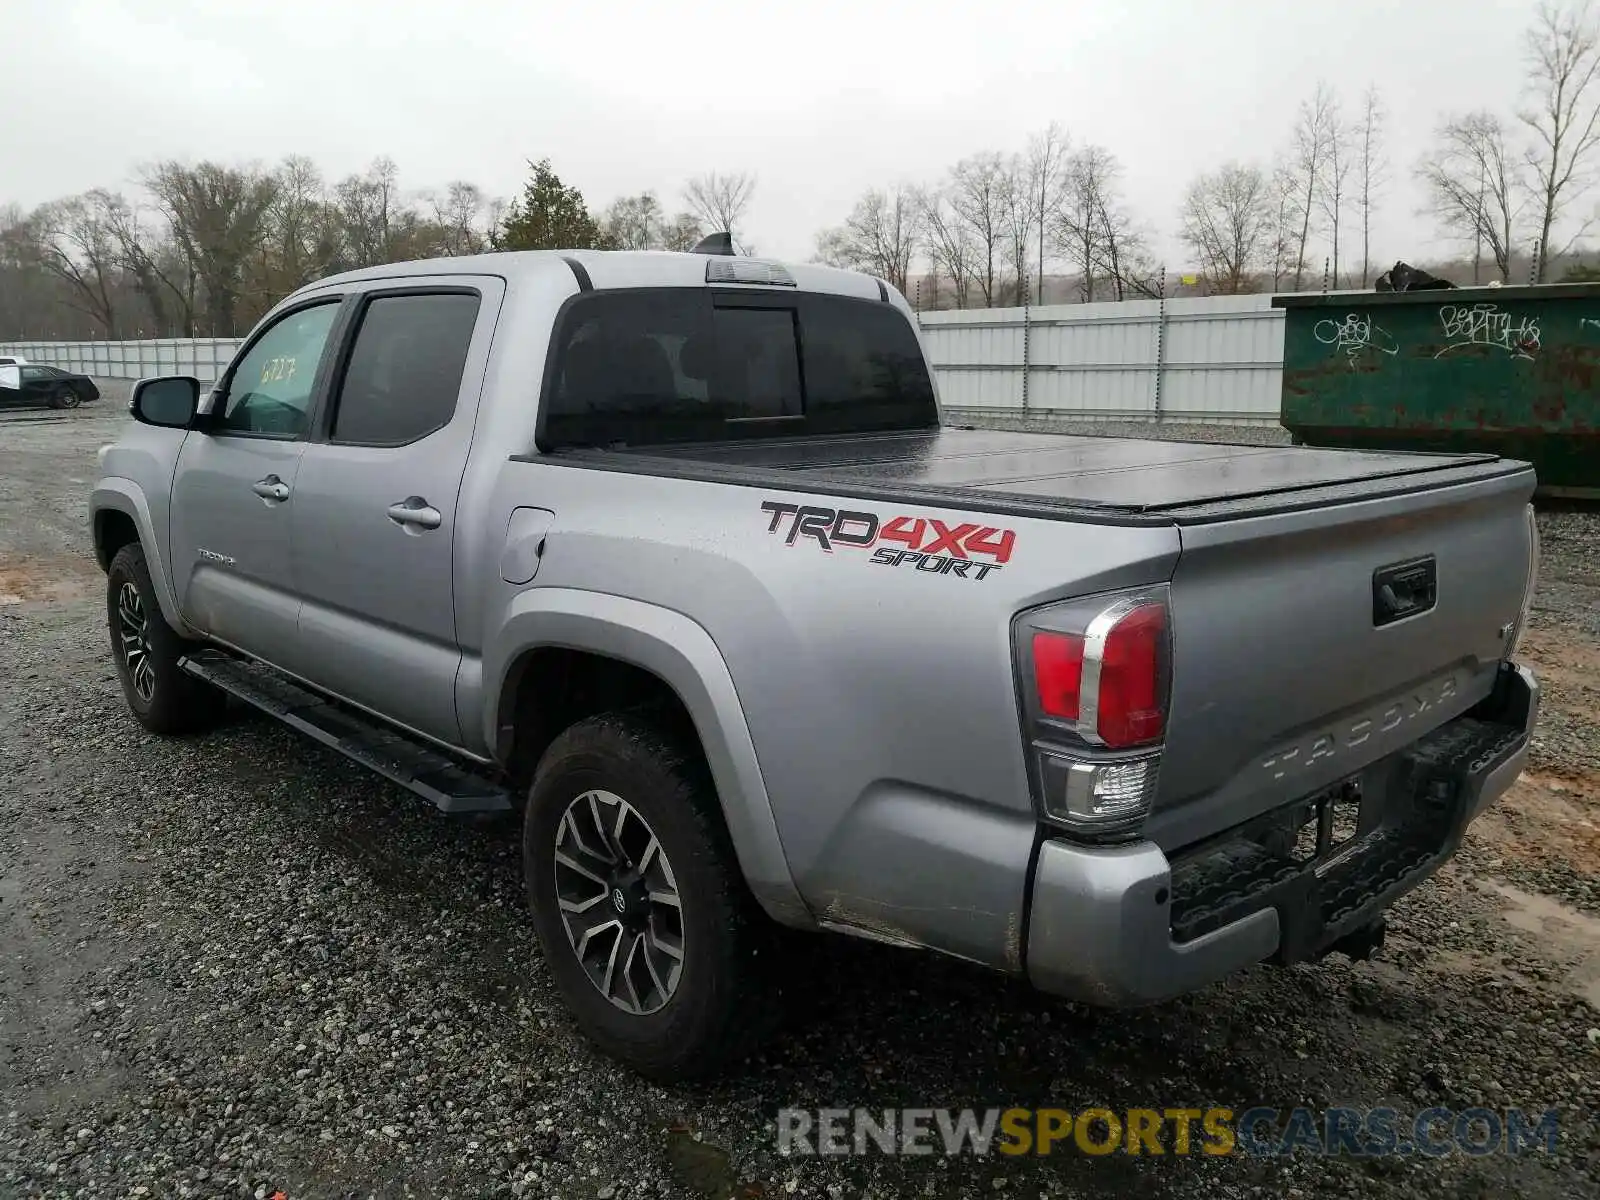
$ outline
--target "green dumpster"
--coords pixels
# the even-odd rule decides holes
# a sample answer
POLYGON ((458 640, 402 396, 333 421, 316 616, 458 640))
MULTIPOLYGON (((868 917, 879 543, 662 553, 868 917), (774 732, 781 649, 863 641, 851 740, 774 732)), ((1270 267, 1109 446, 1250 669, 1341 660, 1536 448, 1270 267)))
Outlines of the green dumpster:
POLYGON ((1286 310, 1281 422, 1297 440, 1310 445, 1454 452, 1484 451, 1533 462, 1543 491, 1552 494, 1600 496, 1600 285, 1577 284, 1386 293, 1357 292, 1274 297, 1273 304, 1286 310))

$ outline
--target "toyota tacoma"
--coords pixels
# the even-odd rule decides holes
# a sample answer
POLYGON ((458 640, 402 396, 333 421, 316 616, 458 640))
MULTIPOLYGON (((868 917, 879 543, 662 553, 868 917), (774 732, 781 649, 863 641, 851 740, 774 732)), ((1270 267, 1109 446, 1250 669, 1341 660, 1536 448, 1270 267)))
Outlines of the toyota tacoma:
POLYGON ((379 266, 306 285, 267 314, 214 386, 184 376, 140 380, 127 433, 104 451, 91 509, 115 663, 132 714, 163 735, 204 729, 232 695, 453 813, 506 813, 520 820, 527 891, 546 969, 584 1032, 604 1050, 657 1079, 707 1073, 749 1051, 766 1028, 781 928, 830 931, 943 953, 1099 1006, 1157 1003, 1256 964, 1374 953, 1388 906, 1450 858, 1468 824, 1518 776, 1537 711, 1536 681, 1515 659, 1537 570, 1530 467, 1492 456, 1373 453, 989 431, 945 423, 912 311, 898 291, 870 275, 708 252, 521 252, 379 266))

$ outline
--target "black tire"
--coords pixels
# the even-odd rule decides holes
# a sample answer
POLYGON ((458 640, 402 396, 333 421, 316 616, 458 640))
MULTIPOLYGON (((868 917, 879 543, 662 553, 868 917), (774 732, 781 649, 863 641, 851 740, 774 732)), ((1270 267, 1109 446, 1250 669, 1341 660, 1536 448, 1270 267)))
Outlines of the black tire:
MULTIPOLYGON (((608 713, 579 722, 554 740, 537 768, 524 821, 524 868, 533 918, 554 982, 583 1032, 603 1051, 651 1079, 668 1082, 713 1075, 751 1053, 778 1023, 777 929, 752 898, 740 872, 709 775, 698 754, 687 751, 644 716, 608 713), (595 791, 618 797, 642 819, 644 832, 654 836, 675 880, 681 969, 667 998, 653 1011, 630 1011, 609 998, 579 957, 560 908, 557 887, 583 882, 555 860, 568 808, 595 791)), ((644 935, 617 930, 618 943, 631 936, 655 939, 660 920, 673 929, 672 907, 648 904, 644 935)), ((619 854, 624 863, 649 859, 649 850, 642 855, 619 854)), ((647 961, 646 987, 660 976, 647 961)), ((594 920, 611 904, 600 900, 594 920)))
POLYGON ((164 621, 141 546, 134 542, 119 550, 110 564, 107 577, 107 611, 112 652, 124 694, 135 717, 149 730, 160 735, 193 732, 212 725, 225 707, 225 698, 215 689, 179 669, 178 660, 198 645, 181 637, 164 621))
POLYGON ((67 409, 76 408, 81 402, 81 398, 75 390, 69 386, 63 385, 54 392, 50 398, 49 403, 50 407, 57 409, 67 409))

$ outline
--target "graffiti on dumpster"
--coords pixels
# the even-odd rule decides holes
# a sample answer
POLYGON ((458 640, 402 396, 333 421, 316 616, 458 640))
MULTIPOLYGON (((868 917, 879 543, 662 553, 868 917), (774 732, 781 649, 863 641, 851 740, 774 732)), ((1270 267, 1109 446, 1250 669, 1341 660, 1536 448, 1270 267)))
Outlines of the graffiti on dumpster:
POLYGON ((1588 329, 1592 329, 1600 333, 1600 319, 1590 318, 1581 318, 1579 321, 1579 332, 1581 333, 1588 329))
POLYGON ((1326 319, 1317 323, 1313 332, 1318 341, 1344 353, 1350 369, 1355 370, 1362 355, 1371 350, 1394 357, 1398 350, 1393 338, 1381 327, 1374 324, 1369 315, 1350 313, 1341 321, 1326 319))
POLYGON ((1541 347, 1539 322, 1537 317, 1517 317, 1490 302, 1482 302, 1469 306, 1442 306, 1439 311, 1439 317, 1448 343, 1434 355, 1436 359, 1464 347, 1480 346, 1503 350, 1513 357, 1531 360, 1541 347))

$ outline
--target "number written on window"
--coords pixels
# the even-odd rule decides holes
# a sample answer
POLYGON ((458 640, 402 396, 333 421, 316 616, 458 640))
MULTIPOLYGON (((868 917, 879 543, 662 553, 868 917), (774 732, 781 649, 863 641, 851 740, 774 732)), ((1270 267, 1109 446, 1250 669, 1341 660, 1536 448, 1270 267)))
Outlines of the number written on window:
POLYGON ((267 360, 263 366, 260 382, 264 384, 276 382, 285 382, 293 379, 295 374, 298 360, 296 356, 281 356, 267 360))
POLYGON ((257 339, 231 373, 217 431, 288 437, 299 436, 306 428, 316 371, 339 307, 336 301, 294 311, 274 323, 257 339))

